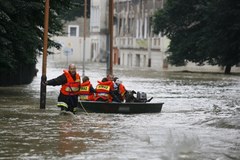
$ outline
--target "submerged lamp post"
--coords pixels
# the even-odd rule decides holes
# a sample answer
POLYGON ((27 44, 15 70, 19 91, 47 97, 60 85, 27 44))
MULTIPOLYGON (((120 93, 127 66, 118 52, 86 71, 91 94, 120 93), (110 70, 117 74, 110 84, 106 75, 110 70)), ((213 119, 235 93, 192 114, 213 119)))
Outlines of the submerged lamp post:
POLYGON ((86 46, 85 48, 86 42, 86 25, 87 11, 87 0, 84 0, 84 39, 83 43, 84 41, 83 48, 83 71, 82 76, 85 76, 85 50, 86 46))
POLYGON ((113 1, 115 0, 109 0, 109 27, 108 25, 109 31, 109 56, 108 61, 109 65, 107 69, 107 74, 113 74, 113 64, 112 60, 113 50, 113 13, 114 7, 114 3, 113 1))
POLYGON ((41 84, 40 93, 40 109, 45 109, 46 101, 46 85, 44 85, 44 83, 47 79, 46 74, 47 55, 48 39, 48 29, 49 13, 49 0, 46 0, 45 3, 45 7, 44 24, 44 43, 43 41, 44 45, 43 51, 42 68, 41 84))

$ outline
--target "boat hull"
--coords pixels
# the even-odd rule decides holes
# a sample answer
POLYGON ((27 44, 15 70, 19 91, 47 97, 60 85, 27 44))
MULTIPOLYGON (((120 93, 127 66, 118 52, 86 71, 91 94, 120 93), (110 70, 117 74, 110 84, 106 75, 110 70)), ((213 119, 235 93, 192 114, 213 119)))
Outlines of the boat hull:
POLYGON ((162 107, 163 103, 135 103, 137 102, 131 103, 108 103, 104 102, 86 101, 83 101, 79 102, 79 105, 82 110, 86 110, 87 112, 102 113, 120 113, 129 114, 146 113, 157 113, 161 112, 162 107))

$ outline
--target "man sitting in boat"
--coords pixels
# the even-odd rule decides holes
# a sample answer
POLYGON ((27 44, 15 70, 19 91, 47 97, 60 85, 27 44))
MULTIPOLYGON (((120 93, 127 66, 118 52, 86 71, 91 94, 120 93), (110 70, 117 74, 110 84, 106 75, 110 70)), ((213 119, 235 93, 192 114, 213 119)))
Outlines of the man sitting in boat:
POLYGON ((115 97, 114 100, 116 102, 120 102, 120 101, 114 94, 114 86, 113 82, 108 80, 107 78, 103 78, 102 81, 98 81, 98 86, 97 84, 95 91, 96 89, 96 95, 95 99, 96 101, 100 101, 113 102, 113 97, 115 97))
POLYGON ((82 79, 82 82, 79 93, 79 98, 80 100, 89 101, 94 101, 95 99, 95 94, 94 96, 95 90, 92 86, 92 84, 91 84, 88 76, 84 76, 82 79))
POLYGON ((122 102, 125 100, 125 95, 126 91, 125 87, 122 83, 122 81, 120 81, 118 77, 114 77, 114 93, 118 99, 122 102))
POLYGON ((107 80, 110 81, 114 81, 114 75, 110 74, 107 75, 107 80))

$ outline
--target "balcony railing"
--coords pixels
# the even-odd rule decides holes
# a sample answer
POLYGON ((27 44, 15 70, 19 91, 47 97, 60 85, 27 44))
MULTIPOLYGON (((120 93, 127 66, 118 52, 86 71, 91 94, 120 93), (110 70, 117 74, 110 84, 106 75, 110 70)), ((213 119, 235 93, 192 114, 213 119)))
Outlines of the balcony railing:
POLYGON ((122 48, 126 48, 139 49, 141 48, 146 49, 149 47, 149 42, 151 45, 151 49, 160 49, 161 44, 160 41, 161 43, 161 38, 159 37, 154 37, 150 39, 144 39, 129 37, 117 37, 115 42, 114 45, 114 46, 122 48))

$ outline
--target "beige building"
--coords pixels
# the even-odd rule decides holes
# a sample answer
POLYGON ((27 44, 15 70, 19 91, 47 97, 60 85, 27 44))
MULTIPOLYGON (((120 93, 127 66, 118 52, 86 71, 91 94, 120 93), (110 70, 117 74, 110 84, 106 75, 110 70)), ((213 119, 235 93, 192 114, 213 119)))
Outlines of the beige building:
MULTIPOLYGON (((150 17, 154 14, 155 10, 163 7, 163 0, 114 0, 114 44, 114 53, 113 58, 114 64, 119 65, 131 67, 150 67, 156 69, 164 67, 164 57, 169 41, 164 37, 157 35, 152 34, 152 30, 150 24, 150 17)), ((91 3, 90 33, 91 41, 91 50, 93 57, 92 61, 105 61, 108 53, 106 48, 108 43, 108 12, 109 0, 92 0, 91 3)))
POLYGON ((56 54, 49 55, 49 58, 55 61, 56 62, 64 62, 67 64, 71 62, 82 62, 84 58, 86 62, 87 61, 91 61, 92 58, 90 52, 91 54, 91 47, 90 42, 91 42, 89 34, 89 19, 86 19, 86 35, 84 39, 84 19, 83 17, 79 17, 74 21, 65 22, 65 26, 64 30, 65 34, 62 36, 53 37, 52 39, 62 45, 61 49, 59 50, 55 48, 51 48, 50 51, 54 52, 56 54))
POLYGON ((91 51, 91 61, 104 62, 105 62, 107 57, 107 53, 108 47, 107 49, 108 33, 108 1, 110 0, 91 0, 91 6, 90 25, 91 51))
POLYGON ((164 37, 159 34, 157 35, 153 34, 152 29, 150 25, 150 20, 154 13, 158 9, 163 8, 164 0, 115 0, 115 15, 116 19, 115 28, 115 39, 116 37, 115 46, 118 54, 119 64, 124 66, 139 67, 149 67, 155 69, 162 69, 164 65, 165 54, 169 41, 164 37))

